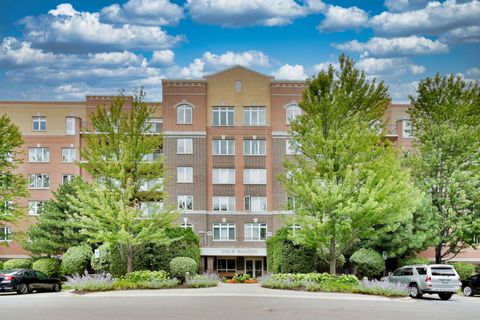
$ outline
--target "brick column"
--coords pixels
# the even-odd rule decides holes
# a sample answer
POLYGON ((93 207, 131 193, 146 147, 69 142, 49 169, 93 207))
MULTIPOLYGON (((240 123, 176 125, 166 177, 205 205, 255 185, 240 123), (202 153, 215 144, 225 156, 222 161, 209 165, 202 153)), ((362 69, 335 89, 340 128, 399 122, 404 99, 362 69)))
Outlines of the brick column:
POLYGON ((210 256, 208 257, 207 258, 207 271, 211 273, 213 273, 215 271, 214 268, 214 257, 210 256))

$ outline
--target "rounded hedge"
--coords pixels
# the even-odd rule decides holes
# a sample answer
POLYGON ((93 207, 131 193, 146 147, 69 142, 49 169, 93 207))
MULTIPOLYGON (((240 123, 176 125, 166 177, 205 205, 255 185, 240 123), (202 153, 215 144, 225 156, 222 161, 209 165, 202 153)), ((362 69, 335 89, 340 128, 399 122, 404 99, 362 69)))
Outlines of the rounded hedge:
POLYGON ((96 249, 99 251, 99 257, 95 257, 95 253, 92 254, 90 263, 93 270, 97 272, 109 272, 110 270, 110 259, 111 261, 110 254, 110 245, 106 243, 101 245, 96 249))
POLYGON ((431 262, 428 258, 420 257, 411 257, 409 258, 401 259, 399 262, 399 267, 401 267, 407 265, 420 265, 425 264, 427 265, 431 263, 431 262))
POLYGON ((453 266, 459 275, 461 280, 465 280, 475 273, 475 265, 474 265, 470 263, 455 262, 450 264, 453 266))
POLYGON ((352 254, 350 260, 353 264, 357 266, 357 271, 361 276, 365 276, 369 278, 379 275, 385 270, 385 262, 381 254, 371 249, 361 248, 352 254))
POLYGON ((79 274, 84 272, 87 267, 92 255, 92 251, 90 247, 85 245, 70 247, 64 255, 61 265, 61 270, 65 275, 70 275, 78 273, 79 274))
POLYGON ((187 272, 191 275, 195 275, 198 269, 198 265, 197 264, 192 258, 186 257, 175 257, 177 258, 173 258, 170 262, 170 270, 171 276, 181 280, 183 281, 187 272))
POLYGON ((4 262, 3 268, 6 269, 30 269, 32 266, 32 260, 28 259, 11 259, 4 262))
POLYGON ((36 260, 33 264, 32 269, 45 273, 48 276, 56 276, 58 275, 60 270, 61 260, 53 258, 41 258, 43 259, 36 260))

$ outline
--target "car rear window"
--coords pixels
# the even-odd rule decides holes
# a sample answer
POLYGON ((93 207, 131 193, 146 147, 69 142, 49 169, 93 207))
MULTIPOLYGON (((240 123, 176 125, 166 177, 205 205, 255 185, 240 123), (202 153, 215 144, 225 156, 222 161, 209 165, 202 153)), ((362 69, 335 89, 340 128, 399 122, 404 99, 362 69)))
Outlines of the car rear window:
POLYGON ((432 276, 455 276, 455 272, 454 272, 453 268, 445 268, 438 267, 434 268, 431 268, 432 276))
POLYGON ((417 267, 416 270, 419 275, 426 275, 427 273, 427 272, 426 268, 422 267, 417 267))

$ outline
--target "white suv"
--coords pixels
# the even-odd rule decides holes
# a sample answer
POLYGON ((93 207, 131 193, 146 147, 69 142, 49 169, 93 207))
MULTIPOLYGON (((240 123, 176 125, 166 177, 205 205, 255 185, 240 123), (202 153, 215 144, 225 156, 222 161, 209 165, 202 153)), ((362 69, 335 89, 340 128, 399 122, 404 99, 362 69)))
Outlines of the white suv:
POLYGON ((403 283, 408 285, 409 293, 412 298, 421 298, 423 294, 438 294, 442 300, 449 300, 452 296, 461 286, 460 278, 453 266, 441 264, 433 264, 431 265, 411 265, 405 266, 396 270, 387 277, 383 278, 388 282, 403 283))

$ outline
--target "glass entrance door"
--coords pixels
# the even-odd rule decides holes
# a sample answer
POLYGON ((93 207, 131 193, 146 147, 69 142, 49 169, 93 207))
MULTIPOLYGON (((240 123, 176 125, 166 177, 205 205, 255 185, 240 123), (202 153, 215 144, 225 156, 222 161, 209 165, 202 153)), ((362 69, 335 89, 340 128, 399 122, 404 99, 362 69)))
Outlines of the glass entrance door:
POLYGON ((250 275, 253 278, 261 277, 263 272, 263 259, 246 259, 245 262, 245 273, 250 275))

